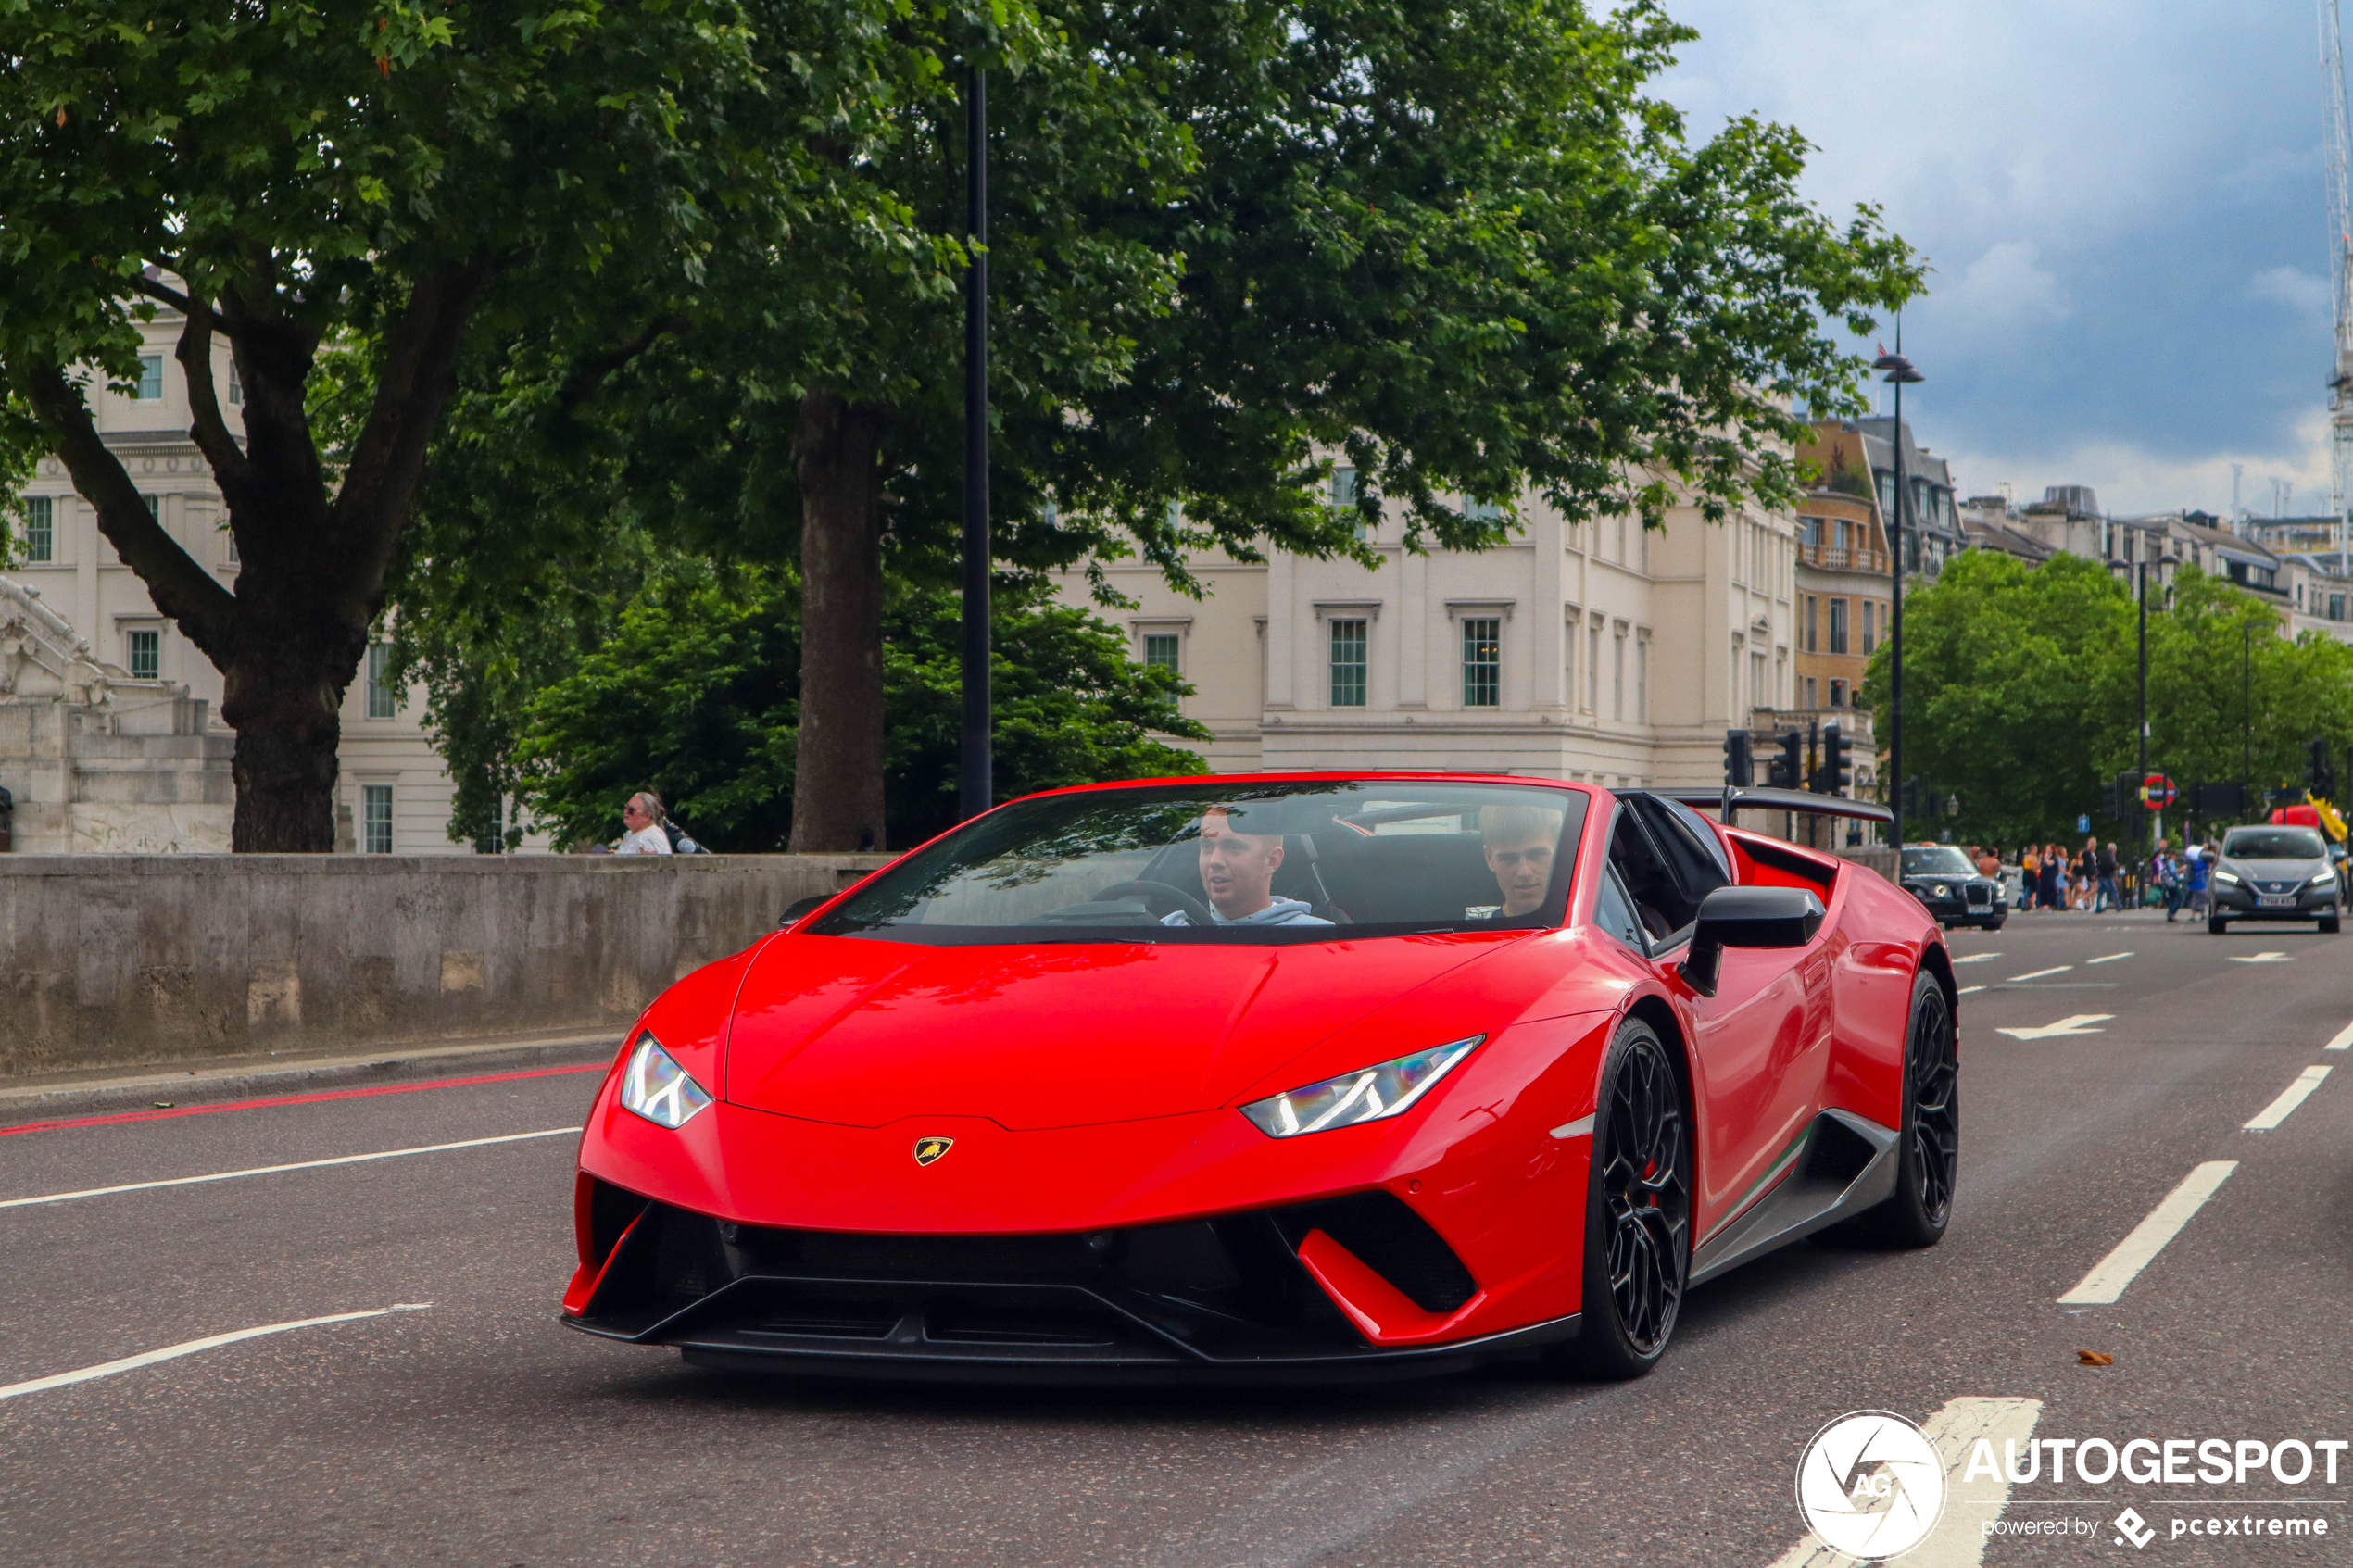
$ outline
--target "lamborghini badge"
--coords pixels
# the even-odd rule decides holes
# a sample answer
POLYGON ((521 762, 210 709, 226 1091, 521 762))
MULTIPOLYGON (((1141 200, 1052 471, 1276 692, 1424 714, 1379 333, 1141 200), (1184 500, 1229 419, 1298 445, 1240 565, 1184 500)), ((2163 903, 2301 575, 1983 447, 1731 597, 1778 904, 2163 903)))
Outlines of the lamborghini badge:
POLYGON ((912 1150, 913 1157, 918 1165, 927 1166, 943 1157, 953 1146, 955 1140, 951 1137, 928 1136, 917 1140, 912 1150))

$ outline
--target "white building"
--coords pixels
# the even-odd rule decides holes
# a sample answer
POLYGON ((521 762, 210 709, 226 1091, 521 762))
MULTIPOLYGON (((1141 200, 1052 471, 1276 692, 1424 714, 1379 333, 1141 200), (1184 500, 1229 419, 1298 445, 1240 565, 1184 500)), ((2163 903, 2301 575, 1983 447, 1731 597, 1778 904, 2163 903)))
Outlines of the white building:
MULTIPOLYGON (((1413 554, 1404 548, 1403 513, 1393 508, 1371 537, 1378 569, 1276 553, 1263 565, 1211 554, 1189 564, 1210 592, 1197 601, 1166 587, 1155 568, 1133 560, 1103 563, 1110 583, 1139 608, 1104 613, 1127 624, 1139 659, 1171 666, 1197 689, 1183 709, 1215 734, 1200 750, 1214 770, 1236 771, 1374 768, 1511 772, 1618 785, 1720 784, 1727 729, 1749 727, 1753 710, 1793 709, 1794 517, 1750 510, 1718 527, 1689 508, 1673 510, 1663 533, 1621 516, 1574 526, 1531 497, 1512 540, 1487 552, 1413 554)), ((1087 579, 1074 571, 1061 583, 1071 602, 1087 603, 1087 579)), ((1341 470, 1334 489, 1348 495, 1353 476, 1341 470)))
MULTIPOLYGON (((44 458, 27 488, 9 574, 87 645, 92 659, 141 683, 171 683, 205 705, 205 732, 229 737, 218 716, 224 681, 214 666, 156 609, 145 584, 99 533, 94 508, 80 499, 60 460, 44 458)), ((89 392, 100 433, 145 494, 158 521, 190 556, 233 587, 239 572, 225 508, 202 454, 186 433, 192 422, 184 379, 173 353, 183 322, 176 313, 162 309, 143 330, 142 379, 130 395, 94 387, 89 392)), ((420 721, 422 692, 392 689, 374 678, 385 654, 375 646, 345 696, 339 753, 338 821, 349 821, 348 847, 364 851, 413 854, 465 852, 446 833, 453 787, 420 721)), ((169 835, 119 823, 120 841, 211 847, 210 830, 182 823, 169 835)), ((226 343, 215 342, 213 376, 230 405, 222 410, 233 431, 241 431, 241 398, 226 343)), ((27 766, 0 752, 0 783, 23 801, 43 797, 31 780, 7 775, 27 766)), ((225 817, 217 847, 226 848, 225 817)), ((77 840, 72 848, 105 847, 77 840)))

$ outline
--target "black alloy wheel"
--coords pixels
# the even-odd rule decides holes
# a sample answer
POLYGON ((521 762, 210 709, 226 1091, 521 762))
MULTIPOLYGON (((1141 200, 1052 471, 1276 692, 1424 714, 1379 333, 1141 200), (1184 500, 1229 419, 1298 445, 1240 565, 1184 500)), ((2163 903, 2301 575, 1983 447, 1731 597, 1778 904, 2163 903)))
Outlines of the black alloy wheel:
POLYGON ((1595 1121, 1584 1241, 1582 1325, 1578 1338, 1559 1348, 1554 1363, 1583 1376, 1619 1380, 1645 1374, 1664 1354, 1678 1319, 1688 1278, 1693 1159, 1682 1079, 1669 1049, 1647 1023, 1629 1020, 1615 1039, 1604 1065, 1595 1121))
POLYGON ((1916 978, 1906 1056, 1896 1190, 1890 1198, 1857 1218, 1853 1226, 1860 1238, 1889 1247, 1921 1248, 1937 1244, 1949 1224, 1957 1173, 1958 1134, 1958 1079, 1957 1031, 1951 1005, 1936 977, 1923 970, 1916 978))

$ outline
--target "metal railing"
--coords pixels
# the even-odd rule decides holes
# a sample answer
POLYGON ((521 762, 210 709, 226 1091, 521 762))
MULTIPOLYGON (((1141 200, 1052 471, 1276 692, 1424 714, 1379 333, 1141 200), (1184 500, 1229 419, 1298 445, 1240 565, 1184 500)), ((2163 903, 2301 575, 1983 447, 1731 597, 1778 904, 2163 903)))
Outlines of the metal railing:
POLYGON ((1801 542, 1798 546, 1800 560, 1806 564, 1827 570, 1847 570, 1886 573, 1890 565, 1887 552, 1873 548, 1846 547, 1801 542))

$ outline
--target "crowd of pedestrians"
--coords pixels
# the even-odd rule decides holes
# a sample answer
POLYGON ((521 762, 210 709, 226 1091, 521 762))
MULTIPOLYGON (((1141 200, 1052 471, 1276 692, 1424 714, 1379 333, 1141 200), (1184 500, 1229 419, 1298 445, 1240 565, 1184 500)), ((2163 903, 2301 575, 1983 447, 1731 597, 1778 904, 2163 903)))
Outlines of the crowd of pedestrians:
MULTIPOLYGON (((2197 917, 2208 911, 2209 873, 2220 849, 2210 842, 2176 848, 2160 837, 2145 863, 2135 869, 2129 855, 2120 859, 2116 841, 2101 842, 2094 835, 2073 849, 2056 842, 2025 846, 2019 854, 2015 905, 2019 910, 2043 909, 2098 913, 2128 907, 2128 901, 2152 907, 2162 904, 2170 922, 2185 908, 2197 917)), ((1982 874, 1998 878, 2006 868, 1999 850, 1988 845, 1969 850, 1982 874)))

